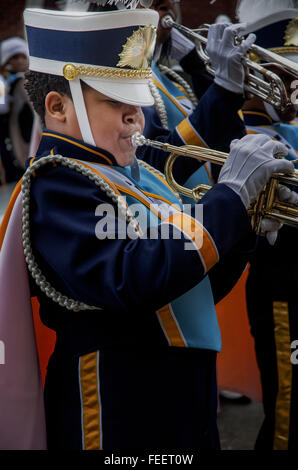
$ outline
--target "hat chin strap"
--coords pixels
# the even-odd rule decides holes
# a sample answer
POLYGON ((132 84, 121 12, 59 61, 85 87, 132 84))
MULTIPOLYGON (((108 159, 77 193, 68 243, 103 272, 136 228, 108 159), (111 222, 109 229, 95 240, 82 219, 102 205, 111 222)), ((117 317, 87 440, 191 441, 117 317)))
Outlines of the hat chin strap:
MULTIPOLYGON (((82 135, 82 138, 84 142, 95 147, 96 145, 92 133, 87 113, 81 85, 80 79, 76 78, 76 79, 69 81, 70 89, 80 130, 82 135)), ((140 172, 137 160, 135 155, 132 165, 130 167, 132 176, 135 180, 139 181, 140 177, 140 172)))
POLYGON ((96 146, 92 133, 87 113, 80 80, 81 79, 77 78, 76 79, 69 81, 70 89, 80 130, 81 132, 83 141, 89 145, 96 146))

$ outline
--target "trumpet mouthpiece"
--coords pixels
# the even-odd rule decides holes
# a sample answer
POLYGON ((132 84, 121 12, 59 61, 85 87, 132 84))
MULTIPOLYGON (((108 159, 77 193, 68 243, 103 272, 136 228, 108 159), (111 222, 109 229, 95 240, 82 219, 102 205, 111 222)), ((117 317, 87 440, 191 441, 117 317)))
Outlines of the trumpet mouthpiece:
POLYGON ((171 28, 174 22, 174 21, 171 15, 167 14, 169 15, 165 15, 161 20, 161 23, 162 27, 167 28, 171 28))
POLYGON ((136 147, 144 145, 146 143, 146 139, 143 135, 138 132, 135 132, 131 137, 131 142, 133 147, 136 147))

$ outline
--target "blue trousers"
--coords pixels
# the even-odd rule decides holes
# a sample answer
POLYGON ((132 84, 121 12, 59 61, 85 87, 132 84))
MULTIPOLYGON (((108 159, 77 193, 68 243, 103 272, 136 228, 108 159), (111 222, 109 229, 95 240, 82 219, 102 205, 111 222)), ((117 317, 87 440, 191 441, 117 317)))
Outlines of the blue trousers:
POLYGON ((173 449, 208 449, 218 450, 220 446, 216 421, 217 403, 216 364, 216 351, 183 348, 121 349, 110 348, 87 352, 83 355, 70 354, 57 347, 49 363, 45 387, 45 396, 48 442, 48 449, 102 449, 107 450, 120 449, 173 449))

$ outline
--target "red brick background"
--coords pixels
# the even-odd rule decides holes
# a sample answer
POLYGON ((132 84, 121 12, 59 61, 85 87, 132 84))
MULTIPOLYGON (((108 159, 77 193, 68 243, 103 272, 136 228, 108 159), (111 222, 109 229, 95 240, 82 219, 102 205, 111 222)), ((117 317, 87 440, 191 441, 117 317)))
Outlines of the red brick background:
POLYGON ((0 41, 1 41, 12 36, 17 36, 24 37, 23 18, 22 16, 25 5, 25 0, 0 0, 0 41))
POLYGON ((233 22, 236 18, 234 17, 237 0, 216 0, 214 3, 210 4, 210 0, 181 0, 182 24, 188 27, 193 28, 197 27, 203 23, 214 23, 216 18, 220 14, 227 14, 233 22))
MULTIPOLYGON (((227 14, 234 22, 234 13, 237 0, 216 0, 214 3, 210 4, 210 0, 181 0, 182 22, 184 25, 191 28, 196 27, 203 23, 213 23, 219 14, 227 14)), ((24 0, 0 0, 0 41, 5 39, 14 35, 24 37, 23 24, 22 16, 26 1, 24 0)), ((49 8, 55 8, 56 0, 44 0, 44 7, 49 8)))

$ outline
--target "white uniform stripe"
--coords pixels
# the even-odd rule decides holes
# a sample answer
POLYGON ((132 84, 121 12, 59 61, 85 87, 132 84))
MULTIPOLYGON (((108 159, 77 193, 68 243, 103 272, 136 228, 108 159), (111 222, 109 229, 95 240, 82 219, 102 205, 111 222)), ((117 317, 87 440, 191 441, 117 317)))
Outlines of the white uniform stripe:
POLYGON ((82 397, 81 380, 81 357, 79 358, 78 367, 78 380, 80 395, 81 416, 81 426, 82 444, 82 450, 85 450, 85 445, 84 426, 83 407, 82 397))

